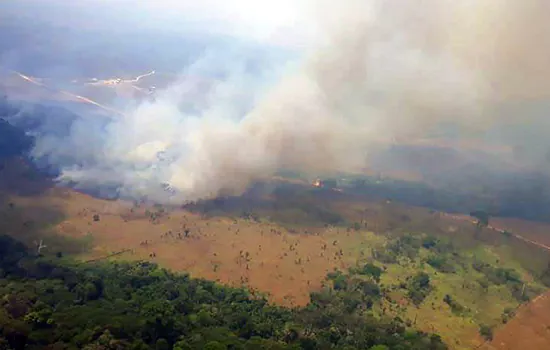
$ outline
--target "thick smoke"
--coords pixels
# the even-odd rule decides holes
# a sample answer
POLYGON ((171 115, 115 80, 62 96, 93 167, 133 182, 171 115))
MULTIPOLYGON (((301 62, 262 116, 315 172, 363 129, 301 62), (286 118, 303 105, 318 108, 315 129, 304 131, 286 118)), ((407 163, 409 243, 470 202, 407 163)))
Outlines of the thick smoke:
POLYGON ((34 152, 35 157, 63 166, 61 179, 83 187, 111 184, 118 187, 122 195, 147 197, 157 201, 189 201, 227 193, 238 194, 252 182, 284 169, 313 173, 360 170, 368 164, 370 153, 385 145, 443 138, 450 130, 461 139, 501 145, 531 166, 543 169, 548 154, 550 126, 545 115, 550 93, 550 23, 546 17, 550 10, 550 2, 543 0, 489 0, 349 1, 315 1, 318 32, 315 48, 301 63, 263 67, 264 77, 247 69, 247 56, 228 59, 219 66, 220 53, 208 55, 186 70, 178 83, 159 94, 156 102, 147 102, 102 125, 84 118, 74 123, 68 138, 44 137, 38 139, 34 152), (200 85, 189 77, 210 73, 211 81, 200 85))

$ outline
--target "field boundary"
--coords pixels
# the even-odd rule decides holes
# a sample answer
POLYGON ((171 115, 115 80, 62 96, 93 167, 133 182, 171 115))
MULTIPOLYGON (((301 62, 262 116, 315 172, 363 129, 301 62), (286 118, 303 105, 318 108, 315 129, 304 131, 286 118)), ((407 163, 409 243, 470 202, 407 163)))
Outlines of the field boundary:
POLYGON ((109 254, 104 256, 92 259, 87 260, 82 263, 91 263, 100 261, 108 259, 115 256, 121 255, 127 252, 131 252, 133 249, 128 248, 126 249, 109 254))

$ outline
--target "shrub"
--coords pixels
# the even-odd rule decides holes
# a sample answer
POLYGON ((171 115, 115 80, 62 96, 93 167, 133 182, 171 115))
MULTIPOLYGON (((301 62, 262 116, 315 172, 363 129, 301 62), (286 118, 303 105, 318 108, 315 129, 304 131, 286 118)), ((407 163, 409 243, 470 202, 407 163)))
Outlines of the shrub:
POLYGON ((366 263, 361 269, 357 270, 357 273, 363 275, 372 276, 375 281, 379 282, 381 275, 384 271, 379 267, 371 263, 366 263))
POLYGON ((482 337, 488 341, 491 341, 493 338, 493 331, 492 327, 482 324, 484 325, 480 325, 479 332, 479 333, 482 337))

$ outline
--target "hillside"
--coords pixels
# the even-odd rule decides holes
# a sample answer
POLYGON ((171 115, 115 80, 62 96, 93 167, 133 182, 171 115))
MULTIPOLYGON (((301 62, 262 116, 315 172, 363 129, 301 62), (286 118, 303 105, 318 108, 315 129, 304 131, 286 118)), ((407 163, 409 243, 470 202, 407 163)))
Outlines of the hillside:
MULTIPOLYGON (((244 195, 195 202, 179 207, 96 197, 109 189, 97 189, 94 196, 67 188, 56 187, 48 176, 29 163, 25 155, 34 140, 11 124, 1 123, 0 130, 8 147, 3 147, 0 175, 0 230, 26 244, 34 254, 38 251, 50 259, 59 255, 94 266, 98 263, 108 270, 111 263, 154 264, 171 271, 209 280, 234 288, 245 288, 251 296, 265 298, 273 306, 309 309, 314 303, 336 303, 338 308, 380 321, 393 319, 406 327, 440 335, 447 346, 453 349, 470 349, 482 346, 506 346, 510 349, 518 348, 513 341, 515 332, 537 332, 534 342, 543 343, 547 339, 525 315, 532 307, 523 305, 533 299, 535 307, 544 300, 537 297, 547 291, 550 256, 547 250, 546 224, 511 218, 490 217, 490 226, 477 225, 475 219, 466 215, 450 214, 435 209, 448 207, 457 211, 483 203, 474 198, 472 202, 455 200, 456 191, 440 192, 419 183, 354 175, 348 179, 323 182, 337 187, 314 187, 298 174, 286 174, 254 184, 244 195)), ((35 119, 26 118, 26 130, 39 126, 61 135, 65 131, 43 123, 39 115, 56 107, 37 106, 28 111, 35 119)), ((75 114, 58 108, 60 118, 72 119, 75 114)))
MULTIPOLYGON (((203 278, 239 288, 244 287, 256 295, 265 295, 270 302, 278 305, 305 307, 313 298, 359 298, 367 306, 358 308, 377 319, 397 317, 407 325, 430 333, 437 332, 451 349, 471 349, 484 343, 480 330, 491 330, 497 338, 505 317, 507 322, 518 306, 546 291, 544 275, 550 257, 546 250, 510 235, 474 225, 471 220, 389 201, 374 200, 297 183, 288 183, 279 179, 271 183, 257 186, 244 196, 202 202, 182 208, 100 199, 68 189, 43 187, 32 193, 10 193, 3 203, 1 229, 32 247, 41 239, 47 245, 42 254, 71 256, 81 261, 147 261, 175 271, 188 272, 193 278, 203 278), (415 293, 415 280, 424 274, 429 281, 426 290, 415 293), (366 265, 382 272, 375 278, 364 270, 366 265), (366 299, 358 294, 358 288, 375 294, 366 299)), ((19 166, 10 162, 3 170, 4 179, 12 179, 11 185, 5 187, 5 195, 18 185, 37 183, 32 169, 16 171, 19 166)))
POLYGON ((363 349, 377 346, 408 349, 445 349, 439 338, 408 330, 397 320, 364 317, 363 312, 346 310, 338 298, 325 299, 322 303, 312 303, 307 308, 290 310, 268 305, 264 299, 250 296, 245 290, 227 288, 208 281, 192 279, 185 275, 175 275, 150 263, 122 264, 108 264, 76 266, 69 261, 63 261, 61 253, 52 259, 29 255, 23 245, 5 236, 0 236, 0 292, 3 296, 0 312, 0 347, 8 349, 151 349, 313 349, 332 348, 363 349), (331 318, 330 324, 325 323, 326 316, 331 318))
POLYGON ((263 350, 507 350, 550 349, 550 117, 550 36, 550 1, 403 1, 395 3, 373 0, 320 1, 19 0, 0 2, 0 308, 0 350, 263 350))

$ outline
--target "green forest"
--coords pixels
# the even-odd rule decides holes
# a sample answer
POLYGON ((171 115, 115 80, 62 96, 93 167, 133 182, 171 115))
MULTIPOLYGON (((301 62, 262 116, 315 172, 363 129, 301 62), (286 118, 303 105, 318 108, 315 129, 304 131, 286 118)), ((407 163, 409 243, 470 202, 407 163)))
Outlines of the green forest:
POLYGON ((72 261, 59 253, 52 256, 38 256, 31 254, 23 244, 7 236, 0 236, 0 349, 210 349, 446 349, 439 336, 411 330, 398 318, 373 317, 368 311, 379 292, 376 282, 359 284, 356 288, 341 288, 333 293, 313 294, 311 303, 305 307, 291 309, 270 305, 264 297, 256 295, 244 289, 225 287, 209 281, 191 278, 185 274, 175 274, 148 262, 122 263, 109 262, 89 264, 72 261))

